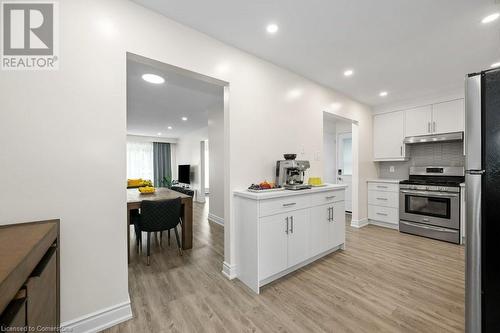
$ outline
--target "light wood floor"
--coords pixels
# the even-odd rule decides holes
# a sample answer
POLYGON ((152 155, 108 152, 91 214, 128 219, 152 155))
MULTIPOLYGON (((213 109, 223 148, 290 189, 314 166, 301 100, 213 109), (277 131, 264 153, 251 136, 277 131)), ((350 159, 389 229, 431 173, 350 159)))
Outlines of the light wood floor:
POLYGON ((194 204, 194 249, 184 252, 183 258, 177 255, 174 236, 170 248, 161 249, 155 244, 150 267, 146 266, 144 255, 132 257, 129 272, 130 293, 134 319, 111 328, 107 332, 423 332, 464 332, 464 247, 405 234, 372 225, 358 230, 348 226, 346 250, 334 253, 265 287, 258 297, 238 280, 228 281, 221 273, 223 258, 223 228, 207 221, 207 206, 194 204))

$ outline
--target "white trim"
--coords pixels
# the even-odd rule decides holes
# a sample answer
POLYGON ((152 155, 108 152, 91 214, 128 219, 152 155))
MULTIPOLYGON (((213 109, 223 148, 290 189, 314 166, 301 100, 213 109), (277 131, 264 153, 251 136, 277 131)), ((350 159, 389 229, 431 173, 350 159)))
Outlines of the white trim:
POLYGON ((227 278, 230 280, 231 280, 237 277, 236 269, 235 265, 231 265, 224 261, 223 263, 223 267, 222 274, 227 278))
POLYGON ((224 226, 224 219, 214 214, 210 213, 208 215, 208 220, 217 224, 224 226))
POLYGON ((130 297, 128 301, 85 315, 72 320, 61 323, 61 332, 84 333, 89 333, 98 332, 133 318, 130 300, 130 297))
POLYGON ((392 229, 399 230, 399 224, 389 223, 381 221, 373 220, 370 219, 369 222, 370 225, 374 225, 378 226, 392 229))
POLYGON ((364 227, 369 224, 367 217, 359 220, 351 220, 351 227, 357 228, 361 228, 364 227))

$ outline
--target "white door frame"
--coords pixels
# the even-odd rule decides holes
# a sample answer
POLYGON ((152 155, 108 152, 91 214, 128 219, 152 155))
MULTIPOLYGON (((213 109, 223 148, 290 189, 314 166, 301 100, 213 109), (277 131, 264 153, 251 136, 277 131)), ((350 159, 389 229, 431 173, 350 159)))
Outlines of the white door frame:
MULTIPOLYGON (((341 162, 343 162, 343 147, 342 138, 344 137, 348 137, 352 139, 352 132, 340 132, 336 134, 336 152, 337 156, 336 161, 336 183, 339 183, 339 178, 345 176, 344 174, 340 175, 339 176, 338 171, 340 168, 341 162)), ((352 187, 353 187, 352 183, 353 171, 351 174, 346 176, 352 177, 351 178, 351 185, 350 183, 351 191, 351 195, 352 193, 352 187)), ((352 198, 350 198, 351 204, 351 208, 350 212, 352 213, 352 198)), ((350 211, 347 208, 346 206, 346 211, 350 211)), ((352 153, 352 146, 351 148, 351 155, 352 153)))

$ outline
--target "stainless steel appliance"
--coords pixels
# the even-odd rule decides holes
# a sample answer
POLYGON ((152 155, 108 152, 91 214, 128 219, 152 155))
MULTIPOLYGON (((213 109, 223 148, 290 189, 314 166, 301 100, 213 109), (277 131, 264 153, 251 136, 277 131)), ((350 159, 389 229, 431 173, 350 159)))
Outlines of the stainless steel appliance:
POLYGON ((400 214, 399 231, 445 241, 460 244, 460 185, 464 180, 464 167, 433 167, 411 167, 409 179, 400 182, 400 214))
POLYGON ((466 333, 479 333, 500 332, 500 260, 498 256, 499 252, 500 218, 500 69, 495 69, 469 75, 466 79, 466 209, 467 213, 466 224, 466 333))
POLYGON ((309 161, 286 160, 277 161, 276 168, 276 185, 284 187, 287 189, 294 190, 307 189, 312 187, 308 184, 304 184, 305 175, 305 171, 311 167, 309 161))

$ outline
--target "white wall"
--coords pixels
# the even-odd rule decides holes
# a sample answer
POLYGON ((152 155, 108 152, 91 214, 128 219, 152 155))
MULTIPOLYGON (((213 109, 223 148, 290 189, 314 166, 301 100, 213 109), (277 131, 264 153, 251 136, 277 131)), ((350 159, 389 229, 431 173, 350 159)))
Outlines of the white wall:
MULTIPOLYGON (((359 124, 353 136, 354 145, 359 140, 359 174, 361 186, 356 194, 360 206, 358 218, 366 217, 366 179, 377 176, 371 159, 372 121, 370 108, 291 72, 217 41, 130 2, 119 0, 60 0, 60 70, 51 72, 2 72, 0 76, 1 105, 0 120, 0 183, 10 191, 0 191, 0 224, 61 217, 61 321, 67 321, 128 300, 126 241, 126 192, 122 182, 125 178, 126 108, 126 51, 131 52, 220 79, 229 82, 229 113, 225 113, 227 164, 225 189, 245 188, 254 181, 273 178, 274 164, 286 152, 305 152, 299 157, 311 160, 311 174, 323 174, 322 160, 313 158, 322 150, 322 111, 327 111, 356 120, 359 124), (333 102, 342 103, 340 110, 329 107, 333 102)), ((229 205, 225 205, 225 267, 235 268, 234 231, 229 205)), ((233 199, 225 194, 228 204, 233 199)))
POLYGON ((208 133, 209 139, 208 143, 209 147, 209 173, 210 195, 209 214, 216 217, 221 222, 224 218, 224 101, 222 98, 219 103, 210 107, 208 111, 209 120, 208 125, 208 133))

